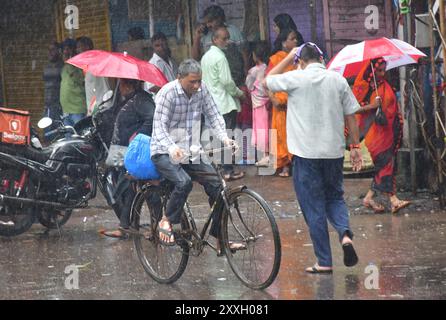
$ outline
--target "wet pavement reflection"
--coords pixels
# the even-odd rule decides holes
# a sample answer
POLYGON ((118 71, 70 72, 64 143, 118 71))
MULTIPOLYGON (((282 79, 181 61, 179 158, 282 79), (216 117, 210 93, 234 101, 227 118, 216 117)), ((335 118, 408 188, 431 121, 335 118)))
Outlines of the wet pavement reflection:
MULTIPOLYGON (((335 271, 332 275, 309 275, 303 270, 315 262, 309 234, 295 197, 291 179, 276 177, 249 177, 241 181, 234 181, 233 184, 244 183, 264 196, 272 207, 279 226, 282 244, 282 255, 281 268, 277 279, 268 289, 261 291, 250 290, 241 283, 232 272, 225 257, 219 257, 209 248, 200 257, 192 257, 183 276, 174 285, 161 285, 152 280, 144 271, 137 257, 132 241, 106 238, 97 232, 103 228, 115 228, 118 220, 102 198, 95 199, 88 209, 76 210, 71 219, 63 229, 47 232, 45 228, 36 224, 26 234, 13 238, 0 238, 0 299, 159 299, 190 300, 201 299, 258 300, 279 299, 283 300, 314 299, 446 299, 446 212, 438 210, 438 202, 431 195, 422 193, 415 198, 412 205, 395 215, 388 213, 377 215, 359 205, 370 183, 369 179, 345 180, 346 200, 350 210, 351 226, 355 236, 355 247, 361 261, 353 268, 343 267, 342 252, 334 229, 330 228, 335 271), (70 272, 65 269, 72 264, 79 267, 79 289, 70 290, 65 287, 70 272)), ((204 223, 208 208, 205 196, 201 188, 197 185, 189 198, 198 224, 204 223)))

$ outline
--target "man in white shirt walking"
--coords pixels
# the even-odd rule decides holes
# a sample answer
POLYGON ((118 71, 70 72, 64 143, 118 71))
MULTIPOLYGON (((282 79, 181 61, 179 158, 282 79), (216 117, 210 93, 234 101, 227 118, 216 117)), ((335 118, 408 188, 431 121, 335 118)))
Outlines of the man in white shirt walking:
MULTIPOLYGON (((220 113, 224 118, 226 125, 226 129, 234 130, 236 127, 237 114, 241 109, 239 99, 244 99, 244 93, 236 85, 232 77, 228 61, 223 50, 228 46, 230 35, 226 27, 219 27, 213 33, 212 38, 213 44, 203 57, 201 61, 203 80, 210 92, 217 106, 220 113)), ((229 163, 224 163, 224 178, 227 180, 236 180, 244 177, 244 172, 238 172, 234 170, 234 166, 229 163)))
POLYGON ((358 260, 352 241, 353 234, 349 226, 348 210, 343 197, 343 162, 345 143, 344 128, 346 124, 353 141, 350 147, 353 170, 359 171, 363 163, 359 143, 359 131, 354 114, 360 108, 345 79, 335 72, 327 71, 322 62, 323 52, 313 43, 306 43, 292 51, 281 63, 271 70, 266 80, 266 87, 274 92, 283 91, 288 92, 287 141, 289 152, 294 155, 293 160, 294 164, 293 177, 296 194, 310 232, 314 251, 318 261, 315 265, 305 270, 310 273, 333 273, 332 260, 327 219, 331 223, 338 233, 344 254, 344 264, 349 267, 356 265, 358 260), (281 74, 295 59, 299 62, 301 69, 281 74))
MULTIPOLYGON (((157 32, 159 33, 154 34, 151 40, 154 51, 154 54, 149 62, 159 68, 169 82, 173 81, 177 78, 178 72, 178 67, 175 61, 171 57, 171 51, 169 47, 166 35, 161 32, 157 32)), ((145 90, 156 93, 160 90, 160 88, 150 83, 145 83, 145 90)))

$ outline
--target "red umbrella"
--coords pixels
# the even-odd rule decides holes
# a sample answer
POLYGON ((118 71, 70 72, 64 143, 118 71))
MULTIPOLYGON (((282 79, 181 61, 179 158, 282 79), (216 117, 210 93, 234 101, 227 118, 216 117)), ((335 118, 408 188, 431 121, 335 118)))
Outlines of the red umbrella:
POLYGON ((135 79, 143 81, 149 82, 159 87, 161 87, 168 82, 165 76, 157 67, 150 63, 136 58, 125 53, 110 52, 99 50, 88 50, 68 60, 66 62, 82 69, 84 72, 88 72, 95 76, 100 77, 135 79))
POLYGON ((389 39, 384 37, 378 39, 368 40, 352 45, 348 45, 341 50, 329 63, 327 67, 329 69, 341 73, 345 77, 349 77, 357 75, 361 69, 363 63, 372 59, 383 57, 387 64, 386 70, 405 65, 417 62, 420 57, 425 57, 426 55, 411 45, 401 40, 395 39, 389 39))

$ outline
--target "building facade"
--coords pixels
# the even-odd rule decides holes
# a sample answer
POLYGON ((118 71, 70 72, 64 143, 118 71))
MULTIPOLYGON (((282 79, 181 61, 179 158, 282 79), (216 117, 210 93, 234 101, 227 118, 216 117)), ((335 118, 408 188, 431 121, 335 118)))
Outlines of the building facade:
POLYGON ((237 25, 245 33, 248 40, 274 40, 276 36, 272 30, 273 20, 277 14, 286 13, 291 15, 305 40, 315 42, 327 51, 327 56, 331 57, 345 45, 366 39, 384 36, 392 37, 394 33, 393 9, 391 1, 381 0, 192 0, 46 0, 39 1, 25 0, 19 1, 3 0, 0 10, 0 104, 13 108, 29 110, 33 115, 33 122, 40 118, 43 108, 43 86, 42 73, 47 61, 47 47, 53 40, 62 41, 68 37, 88 36, 93 39, 96 49, 132 52, 135 46, 142 50, 141 58, 150 59, 150 43, 149 38, 154 32, 161 31, 167 34, 174 58, 178 61, 190 56, 193 32, 201 20, 204 9, 211 4, 221 5, 225 10, 228 22, 237 25), (145 38, 138 43, 129 42, 127 31, 133 27, 139 27, 144 30, 145 38), (73 30, 66 29, 69 25, 79 27, 73 30), (78 12, 69 9, 76 8, 78 12))

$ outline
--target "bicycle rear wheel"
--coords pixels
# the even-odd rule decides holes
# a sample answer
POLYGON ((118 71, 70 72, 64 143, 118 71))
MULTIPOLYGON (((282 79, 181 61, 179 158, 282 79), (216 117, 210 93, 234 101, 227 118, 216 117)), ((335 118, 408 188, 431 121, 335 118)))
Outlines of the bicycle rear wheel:
POLYGON ((231 209, 231 213, 227 212, 223 214, 222 235, 223 245, 229 263, 233 271, 240 280, 247 286, 253 289, 264 289, 271 285, 277 276, 280 267, 281 253, 281 249, 280 238, 278 228, 270 208, 266 202, 260 195, 253 191, 248 189, 234 191, 229 193, 228 199, 231 209), (238 250, 230 249, 230 242, 235 242, 244 244, 246 248, 238 250))
MULTIPOLYGON (((132 204, 132 227, 138 232, 133 238, 138 257, 143 266, 145 271, 156 281, 163 284, 169 284, 174 282, 179 279, 184 272, 189 258, 189 250, 188 246, 182 245, 167 246, 162 244, 159 238, 158 223, 162 215, 162 199, 157 191, 149 188, 148 190, 138 192, 132 204), (154 205, 157 201, 160 205, 154 205)), ((183 230, 187 228, 187 223, 183 221, 181 227, 183 230)))

